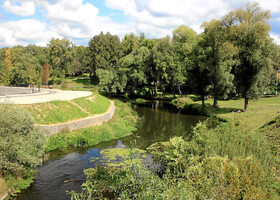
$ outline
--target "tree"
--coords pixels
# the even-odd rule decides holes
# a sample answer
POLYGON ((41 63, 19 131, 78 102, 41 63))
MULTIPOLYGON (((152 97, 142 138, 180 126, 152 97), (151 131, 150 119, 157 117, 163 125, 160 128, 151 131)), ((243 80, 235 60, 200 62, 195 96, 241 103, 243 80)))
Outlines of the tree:
POLYGON ((205 65, 206 61, 206 57, 204 51, 204 50, 201 44, 201 38, 200 40, 197 44, 193 49, 191 56, 191 62, 192 60, 191 69, 187 71, 189 72, 190 85, 192 86, 192 91, 196 94, 201 96, 202 104, 203 108, 205 105, 205 98, 209 93, 209 89, 211 84, 209 80, 208 73, 209 75, 209 69, 207 65, 205 65))
POLYGON ((235 62, 234 57, 237 51, 233 44, 227 41, 224 29, 222 26, 221 21, 215 20, 210 21, 212 22, 207 22, 203 23, 202 27, 204 27, 204 31, 202 34, 202 39, 200 43, 201 44, 205 54, 205 66, 209 67, 208 79, 211 85, 211 89, 210 93, 213 95, 214 99, 213 107, 216 108, 218 107, 218 98, 221 97, 225 98, 234 88, 233 84, 233 80, 234 76, 230 73, 235 62))
POLYGON ((168 61, 170 61, 173 52, 172 51, 170 37, 167 36, 167 37, 157 40, 154 45, 151 51, 152 62, 153 62, 150 69, 151 69, 151 73, 153 78, 154 89, 155 91, 155 95, 157 95, 158 85, 161 89, 163 93, 169 83, 170 80, 168 76, 169 66, 168 61))
POLYGON ((119 71, 125 73, 127 77, 126 91, 130 93, 134 94, 136 89, 145 87, 144 84, 146 84, 147 80, 146 76, 148 64, 148 57, 150 56, 150 52, 148 48, 143 46, 133 51, 128 55, 124 57, 120 60, 120 67, 119 71))
POLYGON ((61 78, 65 78, 67 74, 68 75, 72 73, 71 70, 70 66, 73 60, 73 56, 72 51, 75 45, 68 39, 66 38, 62 39, 52 39, 48 45, 49 49, 48 56, 49 54, 49 62, 53 69, 54 70, 58 72, 58 73, 55 74, 62 75, 64 76, 61 78))
POLYGON ((175 63, 172 68, 172 77, 173 75, 172 83, 172 87, 173 95, 175 95, 174 92, 174 88, 177 87, 180 95, 182 96, 181 87, 182 83, 183 85, 187 79, 187 72, 191 67, 191 54, 198 40, 198 36, 194 30, 184 25, 182 25, 173 31, 173 36, 172 41, 174 48, 174 53, 173 58, 175 63))
POLYGON ((92 79, 98 79, 96 72, 99 69, 107 70, 111 71, 112 69, 114 72, 117 67, 117 64, 121 55, 121 45, 119 37, 115 35, 112 35, 108 32, 105 36, 102 31, 100 34, 93 37, 89 42, 89 54, 91 59, 90 66, 91 71, 92 75, 92 79))
POLYGON ((11 51, 10 49, 6 49, 5 51, 4 64, 5 67, 3 75, 3 81, 4 85, 9 86, 11 83, 11 75, 13 67, 12 60, 11 51))
POLYGON ((42 68, 42 83, 45 85, 47 85, 49 80, 50 73, 50 69, 47 63, 44 63, 43 67, 42 68))
POLYGON ((270 39, 269 38, 270 26, 268 22, 270 18, 270 12, 261 10, 257 3, 247 3, 244 9, 239 8, 231 12, 223 18, 223 24, 227 31, 230 36, 230 40, 238 47, 238 61, 236 65, 233 70, 235 77, 235 81, 238 93, 239 91, 245 99, 244 106, 244 111, 248 110, 248 105, 249 99, 258 98, 264 91, 263 87, 267 84, 262 85, 262 81, 266 75, 266 71, 271 67, 268 54, 269 50, 268 48, 270 39))
POLYGON ((123 56, 125 56, 129 54, 133 51, 137 49, 138 47, 138 39, 137 35, 136 35, 132 33, 128 34, 127 33, 122 41, 121 45, 122 47, 123 56))

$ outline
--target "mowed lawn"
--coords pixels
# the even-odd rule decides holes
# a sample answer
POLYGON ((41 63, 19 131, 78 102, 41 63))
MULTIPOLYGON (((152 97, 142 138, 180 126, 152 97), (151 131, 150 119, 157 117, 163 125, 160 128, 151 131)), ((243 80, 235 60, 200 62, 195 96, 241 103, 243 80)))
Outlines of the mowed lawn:
MULTIPOLYGON (((279 110, 280 112, 280 97, 274 97, 270 96, 268 97, 264 97, 257 100, 249 100, 249 108, 247 112, 243 112, 244 104, 244 99, 242 98, 234 100, 219 100, 218 103, 219 108, 217 109, 213 108, 213 99, 207 100, 205 101, 207 113, 211 113, 227 120, 236 124, 243 126, 243 127, 251 130, 255 130, 263 126, 267 123, 275 118, 275 117, 280 115, 279 110), (235 112, 239 110, 242 112, 235 112)), ((188 97, 184 97, 179 99, 182 104, 192 104, 197 107, 201 108, 201 101, 193 101, 188 97)))

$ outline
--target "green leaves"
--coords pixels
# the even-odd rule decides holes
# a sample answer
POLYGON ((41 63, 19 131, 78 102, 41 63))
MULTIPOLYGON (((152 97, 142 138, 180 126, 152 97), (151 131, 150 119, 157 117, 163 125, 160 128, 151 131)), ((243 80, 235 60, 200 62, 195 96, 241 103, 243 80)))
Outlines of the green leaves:
POLYGON ((34 122, 28 113, 18 109, 14 108, 9 105, 1 105, 0 108, 0 159, 0 175, 12 174, 15 175, 21 175, 25 169, 30 168, 34 168, 42 162, 44 151, 45 140, 44 133, 40 130, 34 127, 34 122))

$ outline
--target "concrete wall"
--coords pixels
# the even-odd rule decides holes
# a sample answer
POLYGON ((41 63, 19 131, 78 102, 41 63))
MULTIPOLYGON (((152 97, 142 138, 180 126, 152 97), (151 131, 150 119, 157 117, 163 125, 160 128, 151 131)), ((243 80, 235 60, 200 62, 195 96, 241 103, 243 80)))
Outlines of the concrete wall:
POLYGON ((95 115, 80 119, 67 122, 63 123, 47 125, 41 125, 37 124, 34 126, 39 127, 44 129, 48 132, 47 136, 55 134, 61 132, 67 131, 71 131, 82 128, 92 126, 100 125, 105 122, 110 120, 113 117, 115 109, 115 106, 113 101, 111 101, 110 105, 106 112, 104 113, 95 115))

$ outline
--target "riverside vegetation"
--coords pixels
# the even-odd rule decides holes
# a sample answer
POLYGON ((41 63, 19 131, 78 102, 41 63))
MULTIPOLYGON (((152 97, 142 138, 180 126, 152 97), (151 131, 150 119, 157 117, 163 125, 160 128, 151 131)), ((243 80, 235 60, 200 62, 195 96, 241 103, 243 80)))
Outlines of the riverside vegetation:
POLYGON ((164 166, 163 174, 151 166, 131 161, 125 167, 119 168, 104 165, 93 169, 84 170, 88 180, 83 184, 81 193, 72 192, 72 199, 106 199, 108 193, 113 194, 114 198, 127 199, 245 199, 279 199, 280 195, 279 152, 280 152, 279 127, 280 119, 278 115, 280 99, 276 97, 268 97, 252 103, 250 112, 233 112, 242 108, 242 103, 240 99, 225 101, 220 102, 221 108, 215 109, 211 106, 206 106, 213 100, 207 100, 204 109, 199 103, 192 101, 191 96, 174 100, 177 106, 189 109, 191 103, 192 109, 201 114, 214 115, 218 118, 222 118, 225 122, 220 124, 215 128, 209 128, 206 122, 198 124, 194 129, 192 134, 189 138, 175 137, 166 142, 156 143, 147 148, 147 151, 153 155, 155 160, 164 166))

